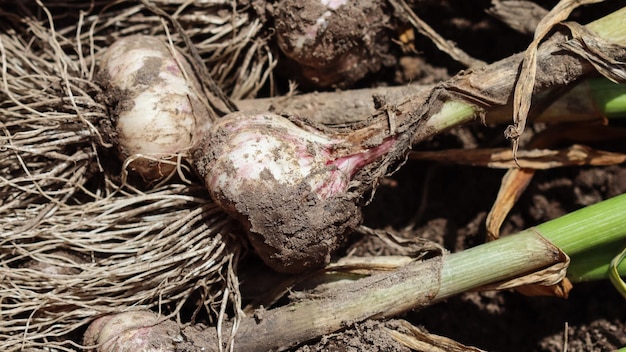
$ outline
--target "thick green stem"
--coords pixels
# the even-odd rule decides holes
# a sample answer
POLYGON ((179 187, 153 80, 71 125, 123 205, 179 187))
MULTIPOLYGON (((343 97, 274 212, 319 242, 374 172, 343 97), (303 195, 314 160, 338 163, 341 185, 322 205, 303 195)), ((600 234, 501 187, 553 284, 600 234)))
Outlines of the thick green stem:
MULTIPOLYGON (((356 89, 343 91, 319 92, 296 95, 287 99, 283 97, 249 99, 235 102, 244 111, 254 112, 261 111, 276 111, 282 114, 288 114, 329 125, 363 121, 364 119, 378 113, 372 101, 373 95, 384 96, 389 103, 396 104, 408 96, 423 96, 432 89, 433 85, 403 85, 405 86, 356 89)), ((626 118, 626 85, 614 83, 604 78, 585 80, 557 99, 537 116, 531 116, 533 122, 571 122, 597 120, 604 116, 608 118, 626 118)), ((467 121, 468 116, 473 116, 475 109, 472 105, 451 100, 437 115, 430 118, 432 124, 440 118, 441 128, 445 129, 467 121)), ((485 116, 485 123, 490 124, 503 124, 511 122, 511 105, 491 108, 485 116)), ((538 102, 551 98, 544 94, 545 97, 537 97, 538 102)))
POLYGON ((608 118, 622 118, 626 117, 626 85, 622 84, 617 84, 606 79, 594 79, 586 82, 595 107, 608 118))
POLYGON ((551 265, 559 259, 559 252, 536 232, 528 231, 461 252, 423 261, 418 261, 404 266, 393 272, 374 275, 334 288, 332 292, 323 292, 315 295, 318 297, 295 302, 286 306, 263 312, 260 320, 246 319, 242 321, 238 331, 237 351, 268 350, 290 345, 295 341, 303 341, 338 330, 348 325, 370 318, 390 317, 421 306, 425 306, 459 293, 490 283, 510 278, 551 265))
MULTIPOLYGON (((511 269, 519 273, 524 271, 524 261, 533 262, 534 246, 538 245, 532 234, 539 234, 569 256, 574 256, 590 249, 609 243, 614 245, 618 241, 624 242, 626 238, 626 193, 544 223, 516 235, 507 237, 451 255, 445 263, 440 294, 445 295, 454 294, 480 285, 479 281, 486 279, 487 273, 494 271, 493 265, 504 265, 495 269, 494 275, 500 273, 506 276, 511 269), (497 261, 499 257, 511 258, 510 264, 504 264, 497 261), (450 284, 454 289, 443 289, 445 284, 450 284), (481 254, 474 254, 477 250, 481 254), (521 270, 516 269, 519 265, 521 270)), ((616 253, 605 262, 608 270, 608 263, 616 253)))
POLYGON ((624 19, 626 16, 626 7, 623 8, 594 21, 587 24, 586 27, 601 37, 609 40, 615 43, 624 44, 626 43, 626 31, 624 28, 624 19))
POLYGON ((441 286, 436 301, 485 285, 519 276, 548 266, 560 260, 560 253, 535 231, 531 230, 525 230, 515 235, 507 237, 446 256, 441 274, 441 286))
MULTIPOLYGON (((487 114, 487 121, 491 117, 498 122, 503 122, 501 117, 506 116, 507 104, 514 85, 520 58, 519 54, 462 76, 458 76, 446 83, 446 87, 455 87, 448 90, 453 93, 439 96, 439 104, 429 102, 434 107, 427 110, 426 134, 417 136, 419 141, 446 130, 451 127, 469 122, 486 107, 495 110, 487 114), (458 90, 463 93, 455 95, 458 90), (478 106, 475 101, 481 102, 478 106)), ((538 74, 534 92, 548 91, 558 83, 552 80, 556 77, 564 79, 568 82, 557 82, 562 85, 574 83, 582 75, 593 71, 592 67, 572 57, 559 63, 555 61, 555 67, 546 69, 555 72, 543 72, 543 76, 538 74), (579 71, 578 76, 566 77, 557 77, 569 69, 579 71)), ((603 18, 588 24, 586 27, 601 37, 615 44, 626 45, 626 28, 621 24, 626 16, 626 7, 603 18)), ((590 95, 579 102, 586 112, 584 118, 589 110, 598 109, 600 113, 615 114, 614 99, 608 99, 600 94, 590 95)), ((547 41, 543 52, 538 53, 538 61, 547 60, 561 49, 554 43, 547 41)), ((418 109, 408 103, 408 109, 418 109)))
POLYGON ((572 256, 602 244, 620 239, 626 231, 626 194, 623 194, 553 220, 537 226, 538 230, 555 245, 569 255, 572 256))
POLYGON ((563 260, 559 248, 571 256, 587 249, 607 243, 626 240, 626 194, 624 194, 574 212, 513 235, 459 252, 424 261, 410 263, 392 273, 377 274, 336 288, 331 292, 319 293, 316 298, 310 298, 262 313, 262 319, 243 319, 238 331, 239 337, 236 350, 246 351, 255 349, 264 350, 288 345, 296 341, 304 341, 342 328, 349 324, 366 319, 393 316, 405 311, 433 303, 465 291, 504 280, 514 278, 550 266, 563 260))
MULTIPOLYGON (((609 278, 610 263, 626 246, 626 241, 619 241, 599 246, 583 252, 577 255, 571 256, 571 262, 568 268, 567 273, 568 278, 573 282, 581 282, 597 280, 605 280, 609 278)), ((626 275, 626 260, 617 267, 622 276, 626 275)))

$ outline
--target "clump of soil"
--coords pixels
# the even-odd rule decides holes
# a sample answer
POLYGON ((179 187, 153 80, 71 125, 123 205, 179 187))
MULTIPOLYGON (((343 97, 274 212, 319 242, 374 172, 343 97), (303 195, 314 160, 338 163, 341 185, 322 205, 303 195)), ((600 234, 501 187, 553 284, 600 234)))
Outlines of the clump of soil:
POLYGON ((278 3, 275 10, 275 18, 276 38, 278 46, 290 62, 285 66, 290 68, 288 78, 297 80, 302 87, 318 87, 323 88, 332 87, 347 88, 370 73, 378 71, 384 66, 392 66, 396 59, 390 54, 390 26, 393 21, 388 7, 384 1, 376 0, 358 1, 354 0, 314 1, 286 0, 278 3))
POLYGON ((275 270, 282 272, 299 272, 310 271, 330 262, 331 256, 344 241, 345 234, 354 229, 361 221, 361 214, 353 199, 339 197, 335 197, 324 200, 317 199, 308 186, 302 185, 295 187, 283 186, 270 193, 257 189, 248 190, 242 196, 256 201, 247 203, 246 209, 239 207, 238 214, 245 214, 242 223, 246 224, 248 236, 258 255, 275 270), (293 199, 295 194, 308 196, 304 199, 293 199), (250 198, 250 194, 256 195, 250 198))
POLYGON ((357 324, 345 330, 341 333, 328 336, 316 343, 311 345, 303 346, 295 350, 295 352, 337 351, 352 352, 359 352, 363 351, 376 352, 410 352, 411 350, 392 338, 384 329, 387 326, 394 326, 393 321, 383 322, 369 320, 362 323, 357 324))

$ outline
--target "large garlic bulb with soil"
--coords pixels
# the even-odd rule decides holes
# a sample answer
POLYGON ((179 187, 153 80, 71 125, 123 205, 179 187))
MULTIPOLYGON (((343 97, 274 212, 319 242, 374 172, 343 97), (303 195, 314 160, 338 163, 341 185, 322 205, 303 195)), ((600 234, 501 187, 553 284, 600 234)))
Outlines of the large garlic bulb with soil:
POLYGON ((177 160, 180 156, 188 153, 191 146, 195 143, 198 131, 208 128, 211 123, 209 107, 201 97, 202 88, 187 60, 181 53, 159 38, 142 35, 134 35, 119 39, 105 51, 100 64, 100 72, 98 78, 104 88, 103 99, 109 110, 111 121, 102 125, 111 130, 104 133, 116 147, 117 153, 122 161, 132 157, 129 167, 148 181, 158 180, 174 172, 177 160))
POLYGON ((331 87, 347 87, 366 76, 368 73, 378 71, 381 67, 395 64, 395 58, 389 54, 391 41, 389 33, 390 25, 389 11, 385 10, 386 2, 378 0, 282 0, 276 5, 275 16, 275 23, 277 43, 283 54, 292 61, 290 79, 298 78, 301 86, 308 88, 331 87))
POLYGON ((196 169, 205 182, 214 200, 223 208, 242 222, 257 253, 266 263, 276 270, 286 272, 299 272, 319 267, 329 262, 331 255, 342 242, 346 233, 356 227, 361 222, 361 214, 357 203, 359 195, 348 191, 350 181, 356 172, 365 165, 385 154, 393 144, 393 138, 371 148, 362 148, 352 145, 346 140, 329 136, 309 126, 299 125, 284 117, 269 113, 250 115, 232 112, 214 125, 192 154, 196 169))

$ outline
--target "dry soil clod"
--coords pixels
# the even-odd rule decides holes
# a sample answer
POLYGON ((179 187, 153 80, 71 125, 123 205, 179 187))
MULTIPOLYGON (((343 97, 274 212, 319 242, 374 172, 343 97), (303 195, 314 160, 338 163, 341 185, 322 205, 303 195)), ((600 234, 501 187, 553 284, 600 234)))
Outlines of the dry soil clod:
POLYGON ((300 85, 318 87, 348 87, 369 73, 378 71, 382 66, 394 63, 395 59, 389 54, 391 41, 388 37, 390 17, 383 1, 377 0, 316 0, 312 1, 292 0, 280 1, 275 11, 275 22, 278 45, 284 54, 295 63, 293 71, 303 79, 300 85))

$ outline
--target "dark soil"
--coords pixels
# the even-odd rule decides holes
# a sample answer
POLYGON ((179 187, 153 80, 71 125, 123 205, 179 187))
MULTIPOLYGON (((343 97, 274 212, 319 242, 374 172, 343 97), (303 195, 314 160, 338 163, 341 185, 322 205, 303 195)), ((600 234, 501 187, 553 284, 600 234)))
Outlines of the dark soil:
MULTIPOLYGON (((527 297, 515 292, 470 292, 416 312, 409 313, 405 318, 435 334, 446 336, 464 344, 491 351, 565 351, 603 351, 614 350, 626 345, 626 306, 621 296, 608 281, 575 284, 568 299, 549 297, 527 297)), ((391 226, 399 230, 415 223, 414 234, 443 244, 448 250, 457 251, 482 243, 485 237, 485 217, 496 196, 503 171, 423 162, 408 164, 392 178, 397 186, 379 188, 374 201, 365 211, 366 223, 374 227, 391 226)), ((502 227, 508 233, 512 233, 626 191, 624 183, 626 168, 622 166, 591 168, 570 168, 539 172, 502 227)), ((372 254, 381 248, 370 240, 354 244, 365 254, 372 254)), ((464 128, 465 133, 480 136, 487 128, 464 128)), ((451 135, 438 138, 444 143, 456 144, 451 135)), ((487 140, 478 139, 480 145, 489 144, 487 140)))

